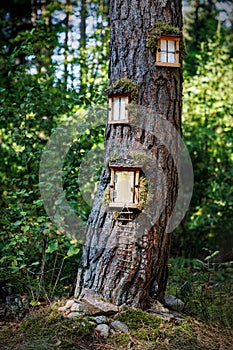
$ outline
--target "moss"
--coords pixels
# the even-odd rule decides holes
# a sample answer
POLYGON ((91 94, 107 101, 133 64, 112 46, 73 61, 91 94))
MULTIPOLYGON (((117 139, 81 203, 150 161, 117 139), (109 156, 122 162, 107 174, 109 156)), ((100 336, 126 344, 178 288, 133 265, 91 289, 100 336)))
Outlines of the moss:
POLYGON ((139 165, 141 167, 146 170, 151 168, 151 160, 149 156, 145 152, 141 151, 131 151, 129 157, 133 159, 135 165, 139 165))
POLYGON ((139 203, 137 207, 140 210, 142 210, 145 206, 147 202, 148 198, 149 186, 149 182, 145 176, 143 175, 140 176, 139 185, 139 203))
POLYGON ((182 40, 180 42, 180 53, 181 59, 185 58, 187 55, 187 51, 185 41, 183 37, 182 40))
POLYGON ((120 214, 119 212, 115 211, 113 213, 113 220, 117 220, 119 218, 120 214))
POLYGON ((105 207, 108 207, 109 204, 111 199, 111 195, 110 186, 108 185, 103 194, 103 203, 105 207))
POLYGON ((158 329, 153 329, 149 327, 147 327, 147 329, 142 328, 131 332, 132 335, 136 337, 136 338, 140 340, 151 341, 156 341, 157 338, 159 333, 158 329))
POLYGON ((132 80, 125 78, 123 78, 116 81, 108 87, 105 91, 105 92, 108 96, 112 95, 121 94, 130 94, 131 99, 131 101, 136 102, 137 102, 138 96, 138 87, 132 80))
POLYGON ((164 22, 155 22, 153 26, 150 30, 150 33, 156 34, 161 36, 162 35, 174 34, 180 36, 182 35, 182 32, 179 27, 176 27, 164 22))
MULTIPOLYGON (((180 36, 182 37, 182 32, 179 27, 172 26, 167 23, 161 22, 156 22, 150 30, 148 34, 147 45, 155 54, 158 45, 158 41, 162 35, 173 35, 180 36)), ((185 57, 187 53, 186 54, 186 49, 184 40, 183 37, 180 42, 180 52, 181 58, 185 57)))
POLYGON ((130 338, 129 334, 123 333, 117 333, 119 334, 114 334, 111 338, 110 340, 112 344, 113 343, 119 345, 125 345, 129 343, 130 339, 130 338))
POLYGON ((73 319, 64 318, 59 312, 51 311, 49 312, 42 312, 33 316, 26 318, 22 323, 21 327, 25 335, 30 336, 44 337, 46 336, 53 337, 58 336, 66 338, 67 337, 71 338, 74 337, 79 336, 87 338, 93 338, 93 325, 86 319, 81 316, 77 318, 73 319))
POLYGON ((143 107, 138 105, 137 103, 131 102, 128 106, 128 120, 131 127, 138 127, 140 124, 140 120, 141 116, 140 114, 143 107))
POLYGON ((143 311, 141 309, 131 308, 126 307, 118 316, 118 319, 123 322, 124 322, 128 325, 129 329, 135 330, 141 328, 149 327, 154 329, 155 330, 157 329, 161 322, 161 320, 157 317, 153 315, 143 311))

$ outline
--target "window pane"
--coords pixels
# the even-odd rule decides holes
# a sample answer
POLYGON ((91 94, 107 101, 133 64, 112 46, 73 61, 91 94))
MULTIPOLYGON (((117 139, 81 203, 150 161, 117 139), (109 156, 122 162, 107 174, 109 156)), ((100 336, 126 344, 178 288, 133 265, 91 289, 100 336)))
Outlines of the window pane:
POLYGON ((113 101, 113 120, 119 120, 119 98, 114 98, 113 101))
POLYGON ((126 102, 126 98, 120 98, 121 103, 120 104, 120 118, 118 118, 122 120, 125 119, 125 112, 126 102))
POLYGON ((114 202, 125 203, 125 204, 129 203, 133 203, 134 185, 134 171, 118 171, 116 172, 117 176, 117 183, 115 184, 116 196, 114 202))
POLYGON ((167 62, 167 54, 166 53, 162 53, 161 51, 160 60, 162 62, 167 62))
POLYGON ((161 50, 163 51, 167 51, 167 41, 165 40, 161 40, 161 50))
POLYGON ((171 63, 175 63, 175 54, 173 53, 169 53, 168 56, 168 62, 171 63))
POLYGON ((169 40, 168 43, 168 51, 171 52, 175 52, 175 41, 173 41, 169 40))

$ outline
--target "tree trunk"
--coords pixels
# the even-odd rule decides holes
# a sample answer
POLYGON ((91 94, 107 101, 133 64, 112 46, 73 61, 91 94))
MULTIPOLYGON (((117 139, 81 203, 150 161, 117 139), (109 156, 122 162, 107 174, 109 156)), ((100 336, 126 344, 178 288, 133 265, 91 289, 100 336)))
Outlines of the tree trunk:
MULTIPOLYGON (((99 187, 94 200, 92 212, 89 217, 82 260, 82 266, 79 272, 76 290, 76 296, 81 292, 82 288, 88 288, 94 290, 108 300, 118 305, 125 304, 146 309, 152 299, 163 301, 168 275, 168 259, 171 234, 166 232, 166 227, 176 200, 177 190, 177 175, 175 165, 169 152, 158 139, 158 133, 166 133, 156 119, 168 120, 180 133, 181 113, 182 79, 180 68, 160 67, 155 66, 155 55, 148 47, 147 40, 149 31, 155 22, 163 22, 181 29, 182 25, 182 18, 181 1, 177 0, 170 1, 162 0, 111 0, 110 5, 110 13, 111 29, 109 79, 111 83, 123 78, 131 79, 138 87, 138 105, 136 125, 122 124, 108 124, 106 128, 105 162, 107 167, 102 171, 99 187), (124 225, 116 217, 116 213, 108 209, 103 201, 104 192, 109 184, 110 180, 109 163, 114 157, 128 164, 136 159, 143 163, 143 173, 149 177, 153 194, 148 210, 135 212, 124 225), (156 134, 152 131, 148 131, 148 124, 157 125, 156 134)), ((123 214, 125 220, 128 214, 123 214)))
POLYGON ((87 41, 86 27, 87 11, 87 4, 86 0, 82 0, 81 2, 80 17, 80 90, 79 90, 81 94, 85 94, 86 92, 87 80, 88 64, 86 47, 87 41))

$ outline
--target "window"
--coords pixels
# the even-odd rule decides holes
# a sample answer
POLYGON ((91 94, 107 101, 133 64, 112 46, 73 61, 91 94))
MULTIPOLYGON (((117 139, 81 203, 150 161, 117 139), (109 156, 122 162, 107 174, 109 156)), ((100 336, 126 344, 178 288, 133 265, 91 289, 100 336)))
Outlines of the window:
POLYGON ((129 102, 129 96, 115 96, 109 98, 109 123, 127 123, 128 121, 128 114, 127 105, 129 102))
POLYGON ((159 66, 167 66, 180 67, 179 56, 179 44, 180 38, 178 37, 161 37, 159 41, 158 46, 156 58, 156 65, 159 66))
POLYGON ((139 179, 139 175, 140 169, 129 169, 111 168, 111 185, 110 183, 111 192, 110 198, 111 198, 109 206, 112 207, 121 207, 125 206, 130 207, 136 207, 138 203, 138 193, 139 179))

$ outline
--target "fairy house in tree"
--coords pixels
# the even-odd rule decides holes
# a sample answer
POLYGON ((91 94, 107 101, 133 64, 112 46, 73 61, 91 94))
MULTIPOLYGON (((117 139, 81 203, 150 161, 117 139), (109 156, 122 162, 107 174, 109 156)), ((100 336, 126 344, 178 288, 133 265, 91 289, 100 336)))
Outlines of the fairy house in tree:
POLYGON ((146 309, 152 299, 163 300, 168 276, 168 258, 171 236, 165 229, 175 203, 177 191, 177 172, 171 156, 165 146, 160 143, 158 134, 165 132, 156 128, 157 118, 167 119, 180 133, 181 125, 181 108, 182 86, 181 64, 182 48, 182 19, 181 0, 164 1, 160 0, 144 0, 125 2, 118 0, 110 0, 111 31, 109 75, 109 87, 106 92, 108 97, 108 115, 105 139, 105 167, 102 172, 99 186, 88 222, 81 266, 78 273, 76 296, 80 294, 83 288, 91 289, 106 299, 117 305, 125 304, 146 309))

